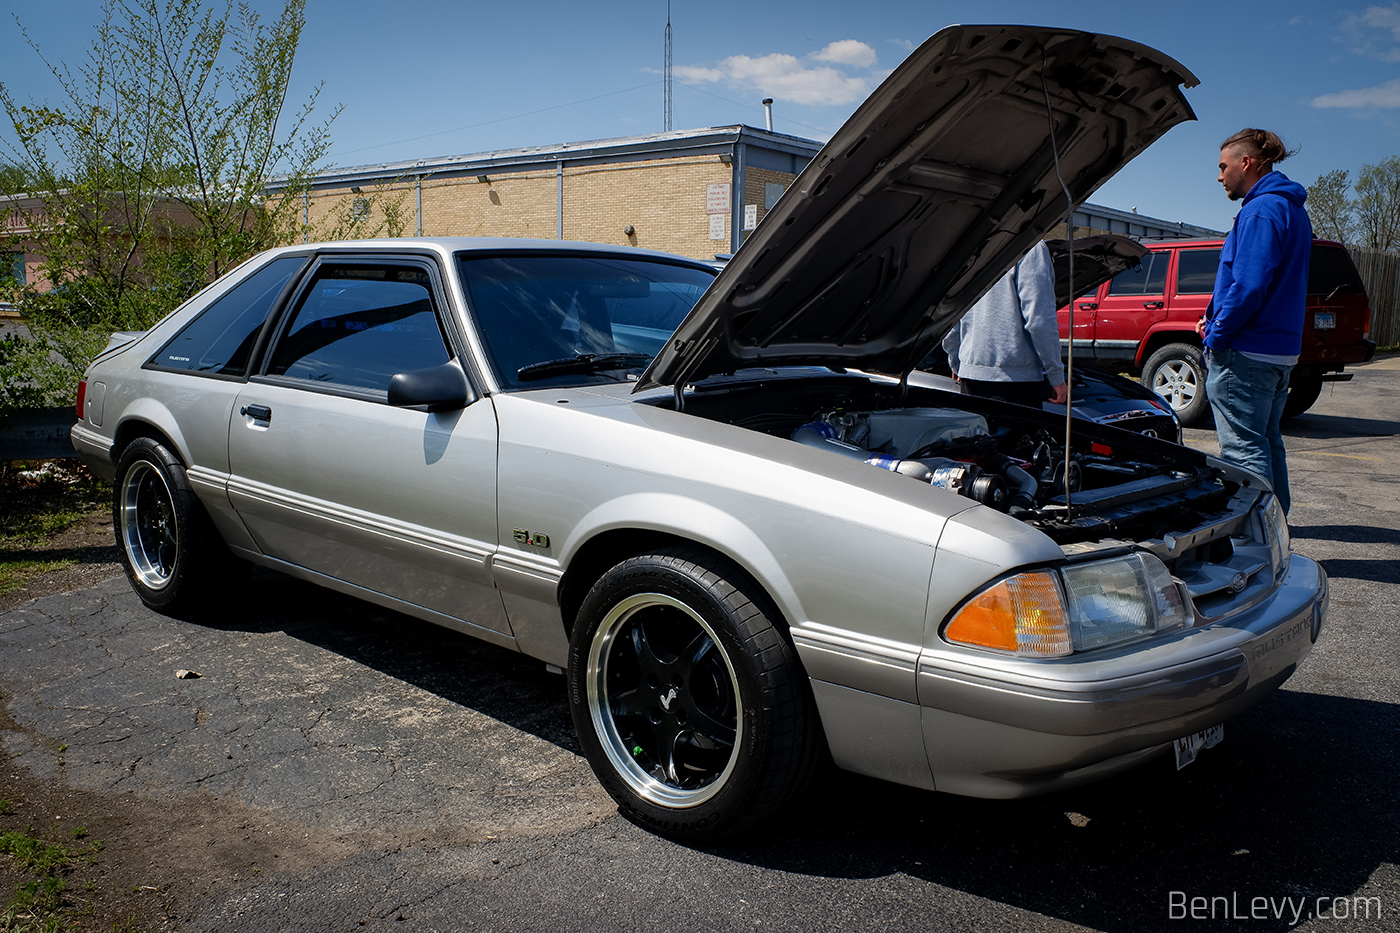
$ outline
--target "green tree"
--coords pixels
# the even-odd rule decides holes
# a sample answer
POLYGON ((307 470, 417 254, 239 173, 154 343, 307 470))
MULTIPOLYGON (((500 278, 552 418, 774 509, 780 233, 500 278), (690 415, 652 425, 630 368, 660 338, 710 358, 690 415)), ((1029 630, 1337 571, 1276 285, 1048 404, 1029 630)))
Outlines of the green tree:
POLYGON ((1390 156, 1373 165, 1363 165, 1354 186, 1349 186, 1349 171, 1340 169, 1324 173, 1308 190, 1307 208, 1317 234, 1349 244, 1387 250, 1400 249, 1400 156, 1390 156))
POLYGON ((1355 209, 1361 234, 1361 245, 1388 250, 1400 249, 1400 156, 1391 156, 1374 165, 1363 165, 1355 187, 1357 194, 1355 209))
POLYGON ((1345 243, 1355 243, 1355 209, 1350 197, 1349 171, 1343 169, 1337 169, 1320 176, 1315 183, 1307 188, 1308 196, 1305 203, 1317 236, 1345 243))
MULTIPOLYGON (((86 59, 76 66, 50 62, 26 32, 24 36, 63 91, 59 102, 19 102, 0 82, 0 103, 13 130, 8 155, 37 202, 25 220, 30 232, 18 244, 43 257, 36 283, 8 291, 28 322, 34 347, 7 355, 40 366, 22 382, 27 391, 39 386, 51 402, 59 403, 113 330, 145 329, 212 280, 267 246, 323 238, 303 228, 301 201, 330 147, 329 128, 339 108, 320 121, 314 116, 321 87, 317 86, 298 108, 287 105, 288 86, 305 16, 305 0, 286 0, 280 16, 268 24, 248 4, 222 0, 107 0, 86 59), (275 172, 285 182, 277 198, 263 196, 275 172)), ((356 235, 399 235, 398 211, 379 209, 356 235)), ((0 404, 19 402, 6 373, 0 404)))
POLYGON ((29 180, 26 172, 21 166, 9 163, 0 162, 0 196, 23 193, 28 190, 29 180))

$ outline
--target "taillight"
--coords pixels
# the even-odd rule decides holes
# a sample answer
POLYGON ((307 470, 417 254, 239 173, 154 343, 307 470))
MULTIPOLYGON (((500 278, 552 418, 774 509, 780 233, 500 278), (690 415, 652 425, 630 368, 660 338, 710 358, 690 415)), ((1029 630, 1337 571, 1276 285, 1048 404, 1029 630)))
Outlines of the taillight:
POLYGON ((80 380, 78 384, 75 407, 78 421, 83 421, 85 413, 85 404, 86 384, 85 380, 80 380))

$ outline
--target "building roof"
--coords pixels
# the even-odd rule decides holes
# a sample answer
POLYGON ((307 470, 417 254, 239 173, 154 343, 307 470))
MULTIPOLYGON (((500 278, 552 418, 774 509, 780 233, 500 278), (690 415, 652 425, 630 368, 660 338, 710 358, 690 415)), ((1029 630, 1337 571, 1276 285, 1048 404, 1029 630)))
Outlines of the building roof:
MULTIPOLYGON (((742 145, 748 164, 798 172, 821 150, 822 142, 740 124, 622 137, 333 168, 315 175, 312 190, 411 180, 425 176, 450 177, 534 170, 565 164, 571 166, 636 161, 690 155, 734 155, 742 145), (775 164, 774 157, 790 161, 790 165, 775 164)), ((1074 225, 1140 238, 1223 237, 1226 233, 1198 225, 1162 219, 1087 202, 1074 210, 1074 225)), ((267 190, 274 193, 286 188, 288 178, 276 178, 267 190)))
MULTIPOLYGON (((467 175, 538 169, 562 162, 572 165, 651 159, 688 155, 731 155, 739 144, 794 156, 806 162, 815 156, 822 146, 820 142, 740 124, 731 126, 694 129, 615 138, 371 164, 330 169, 315 176, 312 188, 339 187, 362 183, 377 183, 421 176, 467 175)), ((280 176, 268 188, 273 192, 283 189, 289 179, 280 176)))

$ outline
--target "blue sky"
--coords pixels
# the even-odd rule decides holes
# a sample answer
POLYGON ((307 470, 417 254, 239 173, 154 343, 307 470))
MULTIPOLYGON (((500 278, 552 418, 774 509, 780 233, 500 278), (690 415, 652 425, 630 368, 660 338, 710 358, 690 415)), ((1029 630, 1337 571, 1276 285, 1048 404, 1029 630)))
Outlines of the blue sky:
MULTIPOLYGON (((1284 0, 1255 5, 1187 0, 1152 3, 909 2, 672 0, 675 129, 746 123, 763 126, 762 97, 773 96, 775 130, 825 140, 908 51, 943 26, 955 22, 1026 22, 1059 25, 1119 35, 1160 48, 1193 71, 1202 83, 1187 93, 1200 121, 1173 130, 1095 194, 1094 202, 1223 230, 1235 211, 1215 180, 1218 142, 1245 125, 1271 128, 1302 151, 1279 168, 1305 185, 1334 167, 1352 171, 1400 152, 1400 3, 1284 0)), ((332 162, 342 166, 647 133, 663 129, 662 62, 666 1, 479 3, 448 0, 311 0, 290 99, 298 103, 321 81, 323 105, 345 105, 333 128, 332 162)), ((96 0, 2 1, 0 23, 0 79, 18 99, 57 100, 58 88, 13 25, 16 13, 49 59, 79 63, 90 44, 100 5, 96 0)), ((274 0, 250 0, 270 21, 281 8, 274 0)))

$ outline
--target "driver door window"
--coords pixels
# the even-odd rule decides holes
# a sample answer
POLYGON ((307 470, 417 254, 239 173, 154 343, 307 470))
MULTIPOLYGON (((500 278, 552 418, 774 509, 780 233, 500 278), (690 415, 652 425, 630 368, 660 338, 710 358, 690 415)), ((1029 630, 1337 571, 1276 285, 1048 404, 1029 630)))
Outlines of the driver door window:
POLYGON ((426 270, 416 266, 323 264, 317 271, 273 351, 266 373, 341 387, 386 392, 392 375, 442 364, 451 358, 436 313, 430 278, 426 270))

